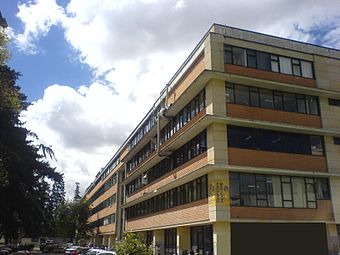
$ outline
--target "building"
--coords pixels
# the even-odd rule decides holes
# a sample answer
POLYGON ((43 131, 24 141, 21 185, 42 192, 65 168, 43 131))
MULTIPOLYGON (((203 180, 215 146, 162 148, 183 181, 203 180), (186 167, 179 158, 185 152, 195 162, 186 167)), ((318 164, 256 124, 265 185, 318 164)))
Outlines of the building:
POLYGON ((86 197, 91 200, 93 207, 90 220, 96 227, 93 243, 110 246, 125 232, 139 232, 148 244, 153 246, 156 254, 181 254, 185 250, 198 250, 200 254, 236 255, 251 254, 307 254, 312 255, 337 254, 339 247, 340 217, 340 50, 332 49, 216 24, 214 23, 164 89, 152 108, 97 177, 87 190, 86 197))

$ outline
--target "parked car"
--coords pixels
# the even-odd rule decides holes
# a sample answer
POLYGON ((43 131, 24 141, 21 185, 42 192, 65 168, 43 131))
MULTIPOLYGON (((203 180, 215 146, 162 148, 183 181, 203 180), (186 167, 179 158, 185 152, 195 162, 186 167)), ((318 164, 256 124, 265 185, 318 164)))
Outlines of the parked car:
POLYGON ((101 252, 106 251, 102 249, 92 248, 88 250, 89 251, 84 254, 89 255, 96 255, 101 252))
POLYGON ((70 254, 71 255, 71 253, 75 251, 79 248, 81 247, 79 246, 72 246, 70 247, 65 249, 64 252, 66 254, 70 254))
POLYGON ((112 251, 105 250, 100 252, 96 255, 115 255, 117 254, 113 251, 112 251))

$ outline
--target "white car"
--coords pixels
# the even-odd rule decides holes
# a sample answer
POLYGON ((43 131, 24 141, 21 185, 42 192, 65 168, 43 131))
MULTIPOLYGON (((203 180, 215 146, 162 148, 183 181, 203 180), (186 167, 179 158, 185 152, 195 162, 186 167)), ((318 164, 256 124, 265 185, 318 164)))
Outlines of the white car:
POLYGON ((70 247, 65 249, 64 252, 66 254, 71 254, 72 252, 77 250, 80 246, 72 246, 70 247))
POLYGON ((96 255, 100 253, 100 252, 104 252, 106 250, 93 248, 91 249, 89 249, 86 253, 86 255, 96 255))
POLYGON ((104 251, 98 253, 97 255, 115 255, 117 254, 113 251, 104 250, 104 251))

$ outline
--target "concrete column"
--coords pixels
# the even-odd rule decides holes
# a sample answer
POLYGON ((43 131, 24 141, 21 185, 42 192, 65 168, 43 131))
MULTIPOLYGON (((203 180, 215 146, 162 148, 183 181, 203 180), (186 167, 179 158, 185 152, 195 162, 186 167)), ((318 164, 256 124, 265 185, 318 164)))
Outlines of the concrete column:
POLYGON ((164 255, 164 241, 165 239, 164 234, 164 230, 162 229, 158 230, 154 230, 153 233, 153 246, 155 247, 154 254, 157 255, 164 255))
POLYGON ((214 255, 231 255, 231 233, 230 222, 216 222, 214 223, 213 224, 213 245, 214 255))
POLYGON ((209 217, 211 222, 215 222, 220 221, 225 222, 230 220, 230 206, 229 183, 229 172, 225 170, 216 170, 208 173, 208 195, 209 213, 209 217))
POLYGON ((177 254, 182 254, 183 251, 186 250, 189 252, 190 248, 190 227, 178 227, 177 230, 177 254))
POLYGON ((213 123, 207 127, 207 159, 209 164, 220 164, 224 165, 227 164, 228 160, 227 147, 227 129, 225 124, 217 123, 213 123))
POLYGON ((224 72, 224 52, 223 41, 224 39, 222 35, 218 34, 209 34, 204 43, 205 50, 204 52, 205 68, 207 69, 224 72))
POLYGON ((337 255, 339 251, 339 242, 337 230, 336 224, 328 223, 326 225, 327 234, 328 250, 328 255, 337 255))
POLYGON ((226 110, 225 89, 225 82, 221 80, 217 80, 213 79, 207 84, 206 89, 206 113, 209 114, 217 116, 221 116, 225 117, 226 115, 226 110))
POLYGON ((103 235, 102 241, 102 245, 106 247, 108 246, 108 235, 103 235))

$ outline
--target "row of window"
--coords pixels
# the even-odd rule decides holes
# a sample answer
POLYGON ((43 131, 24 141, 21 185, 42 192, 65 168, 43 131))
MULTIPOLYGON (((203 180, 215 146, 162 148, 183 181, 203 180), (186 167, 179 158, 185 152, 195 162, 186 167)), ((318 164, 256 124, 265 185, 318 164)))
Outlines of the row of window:
POLYGON ((202 90, 197 96, 192 99, 192 101, 187 104, 177 115, 173 117, 173 120, 168 123, 160 132, 160 144, 162 144, 166 141, 193 118, 200 112, 205 108, 205 90, 202 90))
POLYGON ((228 135, 228 146, 238 148, 251 149, 265 151, 269 151, 310 155, 324 155, 324 146, 323 137, 319 136, 303 134, 276 131, 243 127, 238 126, 234 126, 228 125, 227 129, 228 135))
POLYGON ((132 206, 126 209, 126 216, 128 220, 134 218, 144 216, 153 213, 161 211, 181 205, 193 202, 202 199, 207 198, 207 176, 205 175, 190 182, 172 189, 157 196, 151 198, 147 200, 132 206))
POLYGON ((112 214, 107 216, 99 219, 95 221, 94 221, 89 224, 91 228, 94 228, 107 225, 112 224, 116 223, 115 222, 115 213, 112 214))
POLYGON ((116 193, 114 194, 107 199, 102 202, 98 205, 92 209, 91 210, 91 215, 92 215, 107 207, 108 207, 116 203, 116 193))
POLYGON ((317 200, 326 200, 330 199, 330 194, 328 182, 328 179, 324 178, 296 177, 258 174, 238 173, 230 173, 230 191, 231 205, 238 206, 272 207, 287 208, 317 208, 317 200))
POLYGON ((225 58, 224 60, 226 64, 232 64, 237 65, 269 71, 291 75, 308 78, 314 78, 314 73, 313 66, 312 62, 293 58, 281 56, 275 54, 258 51, 226 45, 224 47, 225 58))
POLYGON ((89 202, 92 203, 94 201, 103 194, 110 188, 116 184, 117 182, 117 173, 113 174, 97 191, 89 198, 89 202))
POLYGON ((128 161, 127 166, 126 172, 128 173, 130 172, 136 167, 153 153, 156 149, 156 142, 154 138, 149 142, 135 155, 128 161))
POLYGON ((207 147, 206 142, 206 131, 204 131, 195 137, 187 143, 173 153, 170 157, 166 158, 138 177, 126 185, 126 195, 128 196, 142 188, 143 186, 156 180, 160 178, 174 169, 187 162, 193 158, 201 154, 206 151, 207 147))
MULTIPOLYGON (((200 112, 205 108, 205 90, 203 90, 190 102, 175 116, 173 118, 160 132, 160 145, 166 141, 200 112)), ((156 141, 157 137, 156 136, 151 139, 151 141, 142 148, 127 164, 127 173, 131 172, 131 171, 147 158, 150 154, 156 150, 156 141)))
POLYGON ((226 102, 228 103, 244 105, 256 107, 272 109, 291 112, 296 112, 305 114, 318 115, 320 114, 319 109, 318 98, 314 96, 310 96, 290 93, 278 91, 267 89, 259 88, 236 84, 230 83, 226 83, 226 102))
POLYGON ((145 120, 142 126, 142 128, 141 126, 133 137, 131 137, 131 138, 128 145, 128 149, 130 150, 135 147, 142 138, 155 126, 157 119, 159 111, 163 108, 165 104, 164 99, 151 113, 149 117, 145 120))
POLYGON ((109 166, 102 174, 101 176, 101 180, 104 180, 114 169, 120 162, 120 157, 118 156, 109 166))

